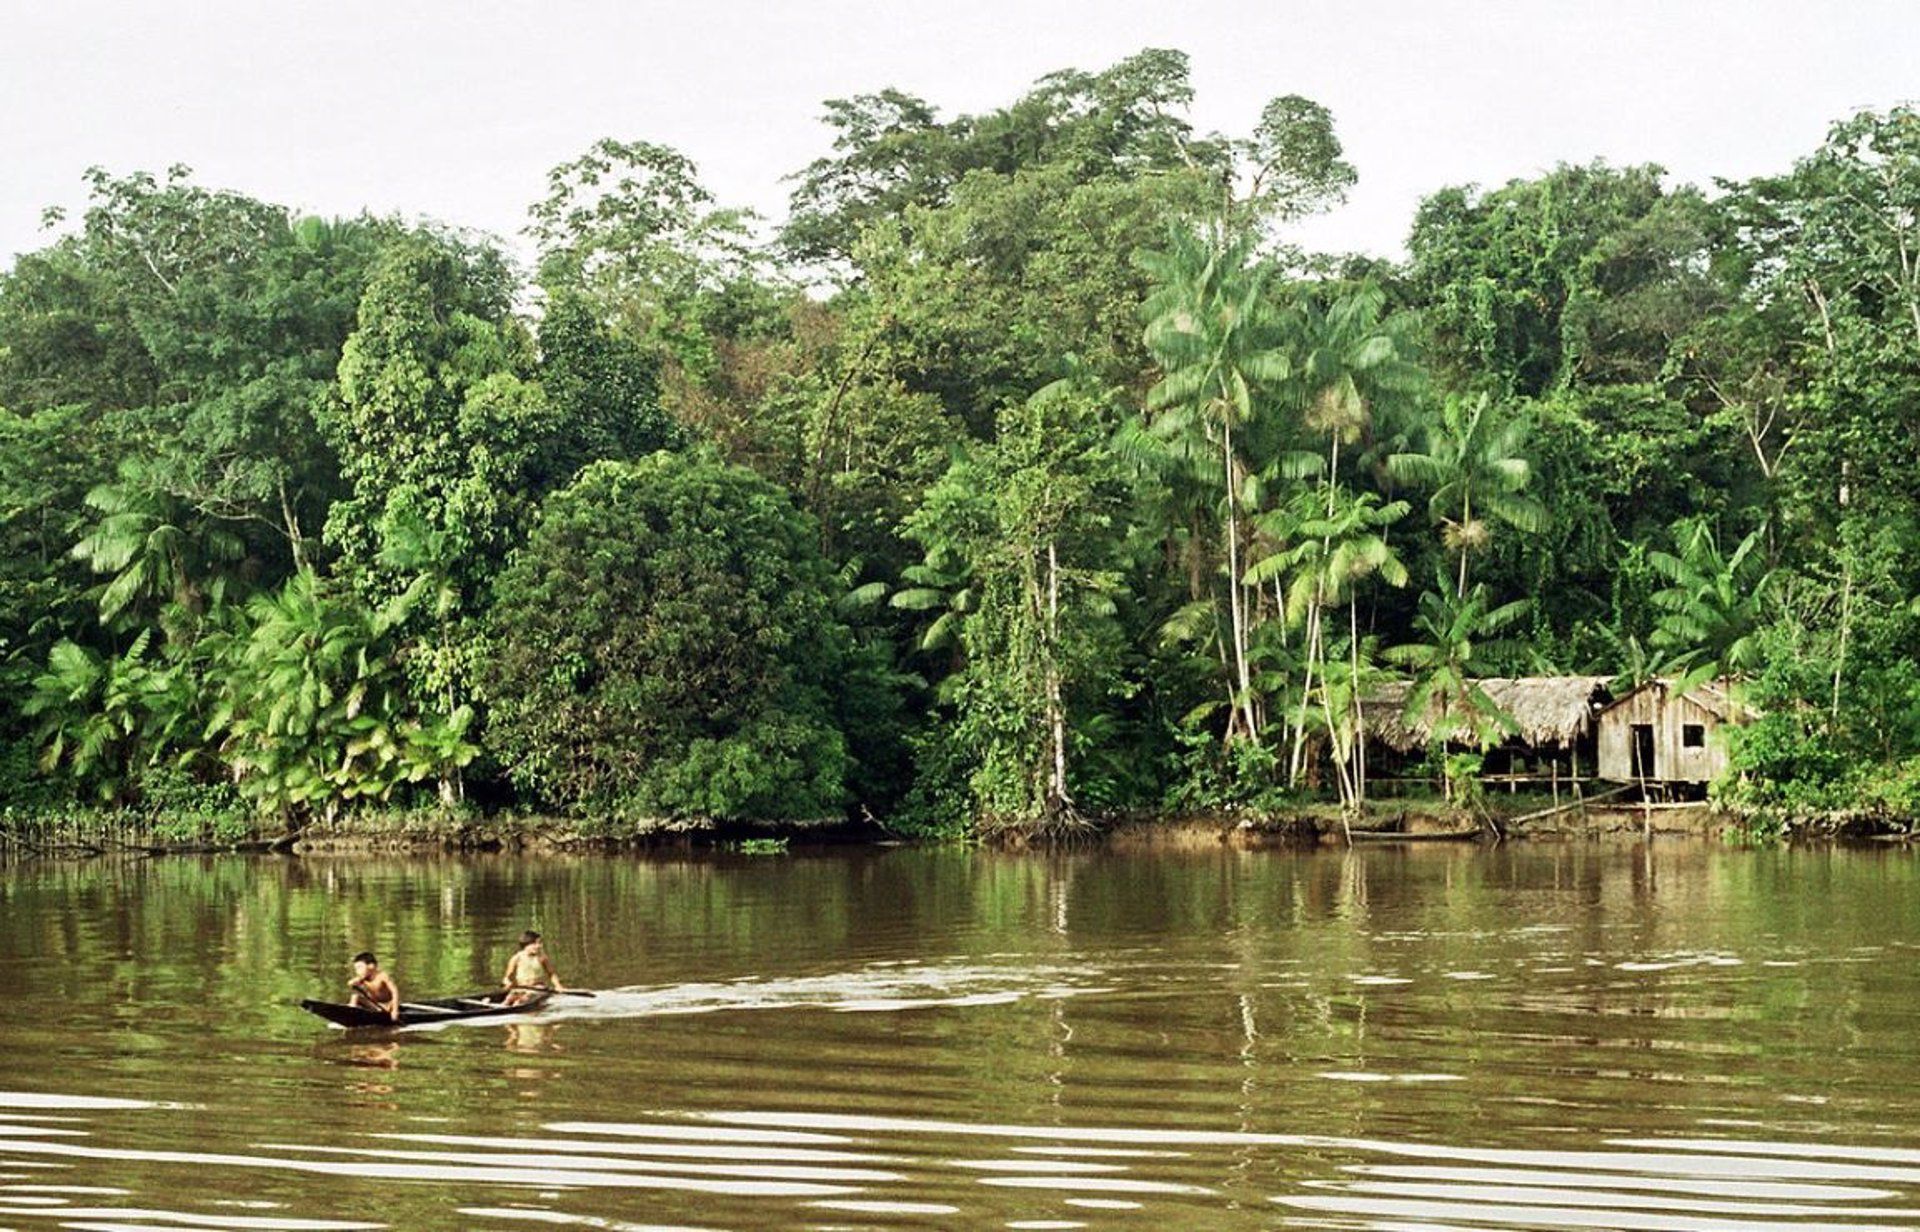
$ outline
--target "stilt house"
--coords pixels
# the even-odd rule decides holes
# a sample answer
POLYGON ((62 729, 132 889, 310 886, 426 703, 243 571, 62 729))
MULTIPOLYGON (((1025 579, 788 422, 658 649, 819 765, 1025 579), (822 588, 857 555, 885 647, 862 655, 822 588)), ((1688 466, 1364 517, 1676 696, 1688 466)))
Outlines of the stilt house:
POLYGON ((1706 682, 1683 691, 1671 680, 1651 680, 1611 702, 1598 714, 1599 777, 1613 781, 1706 784, 1723 773, 1729 763, 1724 728, 1741 722, 1744 714, 1731 698, 1725 682, 1706 682))
MULTIPOLYGON (((1513 721, 1515 731, 1486 754, 1484 778, 1492 783, 1568 784, 1594 775, 1597 766, 1596 717, 1611 699, 1607 676, 1567 676, 1561 677, 1487 678, 1476 682, 1490 701, 1513 721)), ((1439 715, 1432 706, 1425 715, 1409 715, 1405 710, 1412 686, 1405 681, 1386 684, 1365 701, 1364 712, 1369 736, 1394 753, 1407 756, 1430 748, 1439 715)))

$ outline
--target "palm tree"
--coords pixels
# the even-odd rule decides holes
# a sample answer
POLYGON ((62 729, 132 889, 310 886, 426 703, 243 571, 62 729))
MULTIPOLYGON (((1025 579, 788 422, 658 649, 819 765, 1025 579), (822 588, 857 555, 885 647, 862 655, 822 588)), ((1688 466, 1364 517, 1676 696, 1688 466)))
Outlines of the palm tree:
POLYGON ((941 690, 957 689, 964 660, 963 627, 979 608, 978 579, 972 554, 979 543, 992 542, 992 512, 988 495, 993 485, 978 459, 962 455, 954 461, 905 524, 904 535, 922 548, 922 559, 901 569, 901 584, 886 600, 891 608, 918 614, 927 622, 920 632, 916 649, 925 655, 946 651, 949 662, 941 690))
POLYGON ((1608 687, 1615 697, 1622 697, 1646 684, 1658 675, 1661 664, 1635 634, 1622 634, 1606 624, 1582 626, 1584 633, 1606 644, 1603 652, 1595 656, 1591 670, 1596 672, 1613 671, 1608 687))
POLYGON ((1760 555, 1764 527, 1747 535, 1729 557, 1721 555, 1714 532, 1703 519, 1681 521, 1671 529, 1676 552, 1653 551, 1647 560, 1669 584, 1651 595, 1652 604, 1661 614, 1649 639, 1654 648, 1674 655, 1671 664, 1683 670, 1681 688, 1715 677, 1726 678, 1759 665, 1761 651, 1756 637, 1775 577, 1760 555))
POLYGON ((1428 428, 1426 452, 1391 454, 1386 470, 1394 479, 1434 489, 1429 502, 1429 514, 1442 528, 1443 543, 1459 557, 1455 594, 1458 599, 1467 596, 1468 557, 1491 542, 1491 518, 1528 534, 1543 531, 1549 519, 1545 507, 1524 493, 1532 474, 1530 463, 1520 454, 1528 431, 1522 419, 1501 417, 1485 394, 1472 398, 1450 398, 1443 406, 1440 420, 1428 428))
POLYGON ((220 707, 207 730, 226 733, 221 749, 243 794, 283 810, 319 807, 329 815, 344 802, 366 797, 386 797, 399 784, 446 778, 478 753, 465 738, 474 714, 470 705, 423 717, 410 706, 406 676, 390 647, 395 633, 427 593, 418 584, 377 610, 336 598, 311 570, 296 573, 279 592, 256 595, 247 605, 248 630, 232 642, 220 707))
POLYGON ((902 579, 909 584, 891 594, 888 603, 896 609, 919 612, 937 612, 922 632, 916 648, 929 653, 944 649, 958 654, 960 625, 976 606, 971 564, 947 545, 936 545, 928 550, 922 563, 903 567, 902 579))
POLYGON ((1336 298, 1324 308, 1310 299, 1303 302, 1298 326, 1301 352, 1297 370, 1305 426, 1328 437, 1327 485, 1337 482, 1340 446, 1357 442, 1372 424, 1376 406, 1411 399, 1424 384, 1423 374, 1411 360, 1411 318, 1405 314, 1386 315, 1384 290, 1369 281, 1336 298))
POLYGON ((170 601, 191 615, 200 615, 209 599, 219 600, 227 582, 222 567, 242 559, 245 546, 237 535, 208 519, 196 519, 156 482, 143 463, 129 458, 120 464, 116 481, 96 486, 86 494, 86 503, 104 516, 69 553, 101 573, 114 574, 102 591, 98 602, 102 622, 111 622, 143 600, 170 601))
MULTIPOLYGON (((1405 513, 1404 503, 1382 508, 1376 500, 1355 501, 1342 495, 1339 472, 1341 446, 1358 442, 1371 427, 1377 407, 1409 401, 1423 385, 1422 373, 1410 360, 1409 315, 1385 315, 1386 297, 1379 285, 1367 281, 1323 306, 1311 296, 1302 296, 1297 321, 1299 356, 1296 379, 1305 427, 1328 438, 1323 482, 1324 508, 1318 558, 1322 569, 1306 569, 1290 593, 1286 604, 1288 621, 1298 623, 1304 610, 1308 642, 1305 680, 1290 762, 1290 780, 1297 781, 1304 762, 1306 706, 1316 659, 1322 663, 1322 702, 1327 704, 1321 609, 1348 596, 1352 680, 1360 679, 1357 609, 1349 594, 1351 581, 1382 568, 1393 586, 1404 585, 1405 573, 1397 557, 1378 533, 1405 513), (1382 521, 1373 516, 1391 510, 1382 521)), ((1365 741, 1357 691, 1350 726, 1355 742, 1365 741)), ((1358 805, 1364 787, 1356 780, 1350 793, 1343 770, 1340 777, 1343 799, 1358 805)), ((1347 745, 1336 738, 1333 747, 1338 771, 1347 745)), ((1330 709, 1327 715, 1330 737, 1338 726, 1330 709)))
MULTIPOLYGON (((1492 669, 1488 653, 1501 645, 1492 638, 1524 616, 1530 606, 1525 600, 1494 606, 1485 584, 1477 584, 1465 595, 1452 594, 1444 573, 1438 573, 1434 589, 1422 593, 1413 627, 1422 640, 1387 650, 1385 658, 1412 671, 1413 681, 1405 707, 1411 725, 1431 718, 1431 744, 1438 755, 1449 743, 1462 740, 1483 750, 1498 742, 1513 724, 1477 682, 1492 669)), ((1445 783, 1449 800, 1452 796, 1451 776, 1445 783)))
POLYGON ((1290 375, 1290 360, 1280 345, 1283 319, 1266 293, 1267 269, 1255 262, 1253 237, 1233 238, 1175 227, 1165 251, 1140 253, 1137 261, 1159 284, 1143 305, 1145 343, 1164 374, 1148 395, 1148 408, 1157 413, 1150 430, 1158 437, 1189 442, 1192 453, 1211 452, 1218 462, 1229 611, 1233 707, 1247 739, 1258 741, 1259 727, 1248 657, 1250 606, 1242 587, 1242 509, 1256 472, 1245 464, 1235 433, 1256 416, 1258 391, 1279 385, 1290 375))
POLYGON ((142 630, 122 655, 105 655, 63 639, 50 649, 46 669, 35 678, 21 708, 25 715, 38 719, 39 767, 48 774, 61 770, 91 787, 102 802, 119 803, 127 796, 139 767, 155 765, 174 740, 184 733, 196 693, 180 667, 148 661, 153 630, 142 630))
MULTIPOLYGON (((1246 580, 1250 587, 1281 580, 1285 597, 1283 615, 1288 624, 1304 626, 1304 678, 1293 735, 1290 781, 1297 781, 1304 764, 1305 735, 1316 665, 1321 675, 1320 697, 1330 735, 1346 730, 1354 741, 1364 739, 1357 694, 1349 700, 1354 710, 1351 725, 1335 716, 1328 684, 1323 612, 1344 602, 1349 608, 1350 680, 1361 676, 1356 594, 1359 582, 1376 575, 1397 588, 1407 581, 1406 569, 1383 533, 1409 511, 1406 502, 1383 503, 1377 495, 1334 486, 1324 496, 1303 489, 1288 506, 1256 518, 1256 526, 1273 541, 1292 545, 1262 558, 1249 568, 1246 580)), ((1337 739, 1333 750, 1343 802, 1357 805, 1363 789, 1347 778, 1348 744, 1337 739)))

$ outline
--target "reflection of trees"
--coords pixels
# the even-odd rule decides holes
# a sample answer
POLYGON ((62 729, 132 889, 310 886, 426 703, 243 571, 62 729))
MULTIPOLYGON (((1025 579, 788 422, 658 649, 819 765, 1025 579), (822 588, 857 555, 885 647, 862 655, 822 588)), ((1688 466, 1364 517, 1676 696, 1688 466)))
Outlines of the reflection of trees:
MULTIPOLYGON (((957 1118, 1075 1124, 1112 1113, 1127 1093, 1170 1093, 1167 1116, 1272 1131, 1308 1121, 1331 1132, 1372 1130, 1405 1088, 1325 1086, 1321 1070, 1446 1068, 1470 1076, 1457 1090, 1483 1096, 1505 1071, 1580 1048, 1661 1050, 1661 1072, 1686 1073, 1694 1053, 1780 1040, 1810 1056, 1868 1047, 1864 1025, 1886 1003, 1884 964, 1830 962, 1771 969, 1757 958, 1831 958, 1902 935, 1920 877, 1915 861, 1865 853, 1748 852, 1664 841, 1648 846, 1518 844, 1487 852, 1444 845, 1335 853, 1168 847, 1144 853, 1097 848, 1048 855, 928 848, 746 856, 267 860, 235 857, 17 866, 0 875, 0 935, 36 992, 70 1005, 76 1032, 113 1022, 116 1077, 177 1069, 184 1035, 197 1031, 209 1046, 380 1068, 406 1060, 392 1081, 400 1099, 458 1056, 472 1058, 483 1081, 448 1086, 445 1116, 496 1115, 501 1082, 562 1072, 555 1049, 590 1037, 601 1025, 520 1023, 411 1035, 361 1054, 289 1007, 298 997, 341 992, 346 955, 372 945, 414 996, 492 984, 520 928, 541 928, 570 984, 649 988, 860 972, 876 965, 1026 970, 1036 988, 1054 979, 1115 988, 1116 993, 872 1016, 802 1012, 649 1022, 666 1060, 730 1087, 746 1057, 769 1074, 854 1072, 861 1082, 904 1082, 874 1050, 909 1044, 931 1099, 957 1118), (1741 952, 1739 978, 1700 979, 1697 972, 1619 972, 1613 963, 1694 950, 1741 952), (1410 976, 1413 986, 1373 988, 1352 979, 1365 973, 1410 976), (1448 971, 1492 972, 1499 982, 1447 981, 1448 971)), ((905 1087, 846 1087, 850 1098, 901 1099, 905 1087)))

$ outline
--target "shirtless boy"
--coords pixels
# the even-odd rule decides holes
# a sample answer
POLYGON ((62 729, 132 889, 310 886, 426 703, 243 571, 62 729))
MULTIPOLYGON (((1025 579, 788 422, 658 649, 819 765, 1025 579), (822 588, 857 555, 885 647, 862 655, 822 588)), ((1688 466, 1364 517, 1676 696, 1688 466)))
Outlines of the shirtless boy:
POLYGON ((503 986, 507 991, 507 1004, 518 1004, 528 1000, 540 990, 564 991, 564 987, 545 952, 538 933, 528 929, 520 935, 520 948, 509 960, 502 981, 503 986))
POLYGON ((381 970, 374 953, 364 950, 352 958, 353 978, 347 983, 353 995, 351 1002, 354 1006, 386 1014, 395 1022, 400 1021, 401 995, 396 983, 385 971, 381 970))

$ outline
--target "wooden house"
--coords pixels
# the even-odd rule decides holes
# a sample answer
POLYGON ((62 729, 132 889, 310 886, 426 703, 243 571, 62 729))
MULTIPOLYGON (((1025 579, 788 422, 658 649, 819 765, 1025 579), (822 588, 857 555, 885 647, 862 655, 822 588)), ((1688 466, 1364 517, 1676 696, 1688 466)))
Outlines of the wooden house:
POLYGON ((1660 783, 1707 784, 1727 769, 1728 753, 1723 729, 1740 721, 1742 713, 1723 682, 1706 682, 1683 691, 1671 680, 1651 680, 1618 698, 1601 710, 1598 716, 1599 778, 1625 783, 1660 783))

